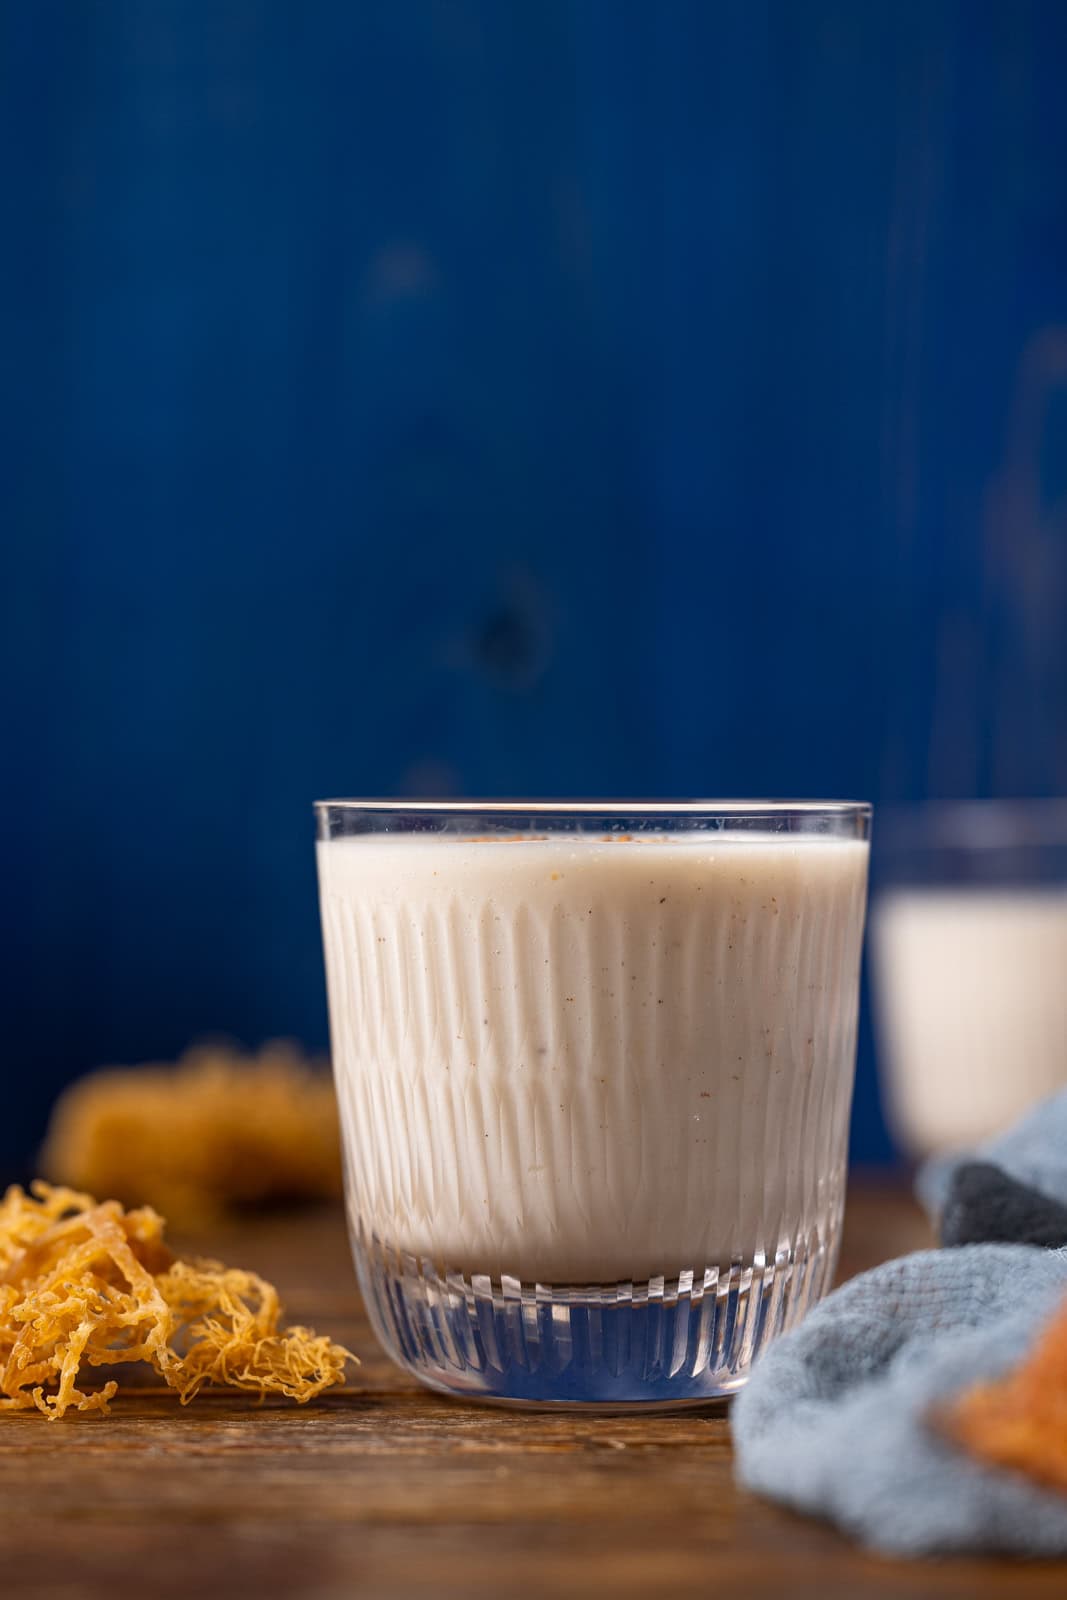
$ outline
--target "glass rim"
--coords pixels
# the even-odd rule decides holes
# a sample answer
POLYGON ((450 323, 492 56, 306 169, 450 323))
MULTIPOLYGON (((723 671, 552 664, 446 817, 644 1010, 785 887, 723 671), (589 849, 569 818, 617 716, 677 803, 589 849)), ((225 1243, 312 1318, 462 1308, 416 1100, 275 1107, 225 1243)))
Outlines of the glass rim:
POLYGON ((391 812, 438 815, 481 813, 498 815, 517 814, 593 816, 671 816, 750 817, 755 815, 784 816, 829 816, 871 819, 872 803, 864 801, 842 800, 688 800, 684 801, 566 800, 402 800, 339 798, 315 800, 312 805, 317 813, 337 810, 372 813, 391 812))

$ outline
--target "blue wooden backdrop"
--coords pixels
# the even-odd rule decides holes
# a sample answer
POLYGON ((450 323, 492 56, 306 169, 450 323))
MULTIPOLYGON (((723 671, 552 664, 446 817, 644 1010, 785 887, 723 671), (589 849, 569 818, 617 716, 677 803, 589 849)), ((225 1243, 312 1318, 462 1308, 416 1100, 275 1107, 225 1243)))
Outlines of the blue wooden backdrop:
MULTIPOLYGON (((308 805, 326 794, 835 794, 886 799, 1067 790, 1064 618, 1067 440, 1067 6, 1060 1, 648 0, 0 0, 3 617, 6 716, 3 855, 7 1078, 0 1156, 25 1156, 59 1084, 95 1064, 172 1054, 202 1031, 326 1041, 308 805)), ((886 1154, 865 1032, 853 1143, 862 1157, 886 1154)))

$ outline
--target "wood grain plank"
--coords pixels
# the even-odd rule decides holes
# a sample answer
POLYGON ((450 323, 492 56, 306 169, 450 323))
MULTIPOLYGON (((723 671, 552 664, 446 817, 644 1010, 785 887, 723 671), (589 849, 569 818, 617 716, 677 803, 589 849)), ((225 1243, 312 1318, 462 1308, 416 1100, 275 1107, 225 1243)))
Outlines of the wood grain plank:
MULTIPOLYGON (((293 1313, 348 1341, 364 1359, 351 1384, 306 1410, 207 1393, 185 1410, 155 1383, 124 1397, 108 1420, 77 1417, 55 1425, 35 1416, 6 1416, 0 1424, 0 1566, 7 1594, 39 1600, 95 1600, 120 1588, 150 1599, 302 1596, 308 1600, 472 1596, 704 1594, 724 1583, 747 1596, 852 1597, 1062 1596, 1067 1588, 1067 1562, 1020 1566, 1002 1562, 895 1563, 868 1558, 826 1527, 758 1501, 734 1485, 726 1406, 672 1416, 602 1417, 511 1412, 450 1402, 422 1390, 378 1351, 358 1300, 340 1217, 330 1213, 234 1227, 211 1238, 212 1252, 275 1276, 293 1313)), ((869 1186, 854 1193, 844 1256, 846 1273, 927 1241, 924 1221, 900 1191, 869 1186)))

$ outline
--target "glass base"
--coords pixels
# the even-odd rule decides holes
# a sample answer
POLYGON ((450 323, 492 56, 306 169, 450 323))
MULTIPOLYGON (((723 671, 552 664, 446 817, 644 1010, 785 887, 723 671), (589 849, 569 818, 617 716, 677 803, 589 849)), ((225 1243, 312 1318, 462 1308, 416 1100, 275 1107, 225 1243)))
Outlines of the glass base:
POLYGON ((620 1410, 673 1409, 724 1399, 743 1386, 753 1361, 767 1341, 796 1323, 829 1287, 836 1262, 839 1228, 837 1224, 775 1254, 671 1277, 607 1285, 551 1286, 440 1270, 434 1263, 357 1238, 353 1251, 363 1293, 374 1329, 389 1356, 433 1389, 470 1400, 540 1408, 620 1410))

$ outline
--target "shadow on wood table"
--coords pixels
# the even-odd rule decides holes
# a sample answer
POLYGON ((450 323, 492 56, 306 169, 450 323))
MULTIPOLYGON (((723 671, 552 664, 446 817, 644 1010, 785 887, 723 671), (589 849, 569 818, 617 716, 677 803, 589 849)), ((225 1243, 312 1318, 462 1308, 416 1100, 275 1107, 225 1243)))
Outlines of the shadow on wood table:
MULTIPOLYGON (((1067 1562, 1021 1565, 990 1561, 895 1563, 864 1556, 830 1529, 760 1502, 734 1486, 725 1406, 673 1416, 592 1418, 485 1410, 433 1397, 391 1366, 374 1344, 355 1289, 341 1218, 330 1211, 229 1229, 211 1238, 210 1252, 276 1279, 293 1320, 310 1322, 356 1349, 363 1361, 350 1387, 305 1410, 206 1394, 182 1411, 169 1393, 146 1387, 116 1403, 110 1419, 73 1416, 57 1424, 26 1414, 0 1417, 0 1563, 5 1597, 92 1600, 118 1592, 152 1600, 298 1596, 318 1600, 419 1596, 631 1596, 736 1594, 818 1600, 888 1597, 1067 1595, 1067 1562)), ((930 1241, 925 1222, 901 1187, 862 1179, 853 1186, 841 1269, 845 1275, 930 1241)))

